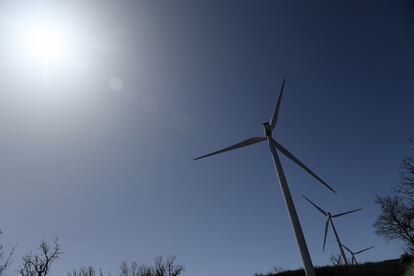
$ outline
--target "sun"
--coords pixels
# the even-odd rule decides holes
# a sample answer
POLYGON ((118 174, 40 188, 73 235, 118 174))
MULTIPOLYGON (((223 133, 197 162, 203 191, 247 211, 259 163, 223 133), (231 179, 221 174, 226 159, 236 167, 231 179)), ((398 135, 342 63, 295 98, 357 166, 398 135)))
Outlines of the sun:
POLYGON ((32 54, 36 57, 42 59, 42 61, 47 62, 61 58, 65 53, 67 42, 65 36, 64 30, 48 24, 36 24, 29 27, 26 34, 26 39, 27 43, 26 46, 30 52, 32 54))
POLYGON ((16 88, 12 95, 26 104, 37 108, 43 105, 52 108, 55 104, 78 99, 84 95, 82 89, 71 89, 75 86, 81 88, 91 77, 89 73, 94 66, 93 51, 93 33, 89 33, 89 22, 78 14, 62 8, 60 5, 35 5, 39 1, 34 1, 27 5, 11 4, 4 10, 0 9, 0 26, 2 37, 0 41, 0 65, 7 71, 10 81, 15 81, 16 88))

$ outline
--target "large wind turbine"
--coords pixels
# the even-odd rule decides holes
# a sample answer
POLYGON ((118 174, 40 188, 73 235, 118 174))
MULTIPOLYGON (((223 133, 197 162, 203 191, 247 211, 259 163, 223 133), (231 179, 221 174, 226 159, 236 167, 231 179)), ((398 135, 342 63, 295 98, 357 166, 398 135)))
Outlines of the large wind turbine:
POLYGON ((268 122, 263 124, 265 136, 261 137, 255 137, 244 140, 236 144, 196 158, 193 160, 196 160, 221 153, 244 147, 267 140, 270 148, 271 153, 273 158, 274 164, 279 180, 293 228, 303 261, 305 270, 307 276, 315 276, 315 272, 312 263, 300 223, 297 214, 282 167, 278 154, 278 150, 311 175, 333 192, 337 192, 332 188, 323 180, 319 177, 284 147, 272 137, 272 133, 276 125, 285 83, 285 78, 283 80, 278 98, 270 123, 268 122))
POLYGON ((335 218, 348 214, 361 210, 362 208, 357 209, 345 212, 332 215, 330 212, 327 212, 320 207, 318 206, 305 196, 303 196, 304 198, 320 212, 325 216, 326 216, 325 230, 324 234, 323 249, 324 251, 325 247, 327 235, 329 228, 329 224, 331 225, 335 235, 342 257, 346 265, 348 265, 348 262, 345 254, 341 245, 341 243, 337 232, 333 222, 332 218, 335 218))
POLYGON ((358 264, 356 259, 355 256, 356 255, 366 251, 373 248, 374 247, 376 246, 372 246, 356 252, 351 251, 350 249, 343 244, 341 244, 351 255, 352 256, 351 261, 353 265, 356 264, 354 265, 358 264))

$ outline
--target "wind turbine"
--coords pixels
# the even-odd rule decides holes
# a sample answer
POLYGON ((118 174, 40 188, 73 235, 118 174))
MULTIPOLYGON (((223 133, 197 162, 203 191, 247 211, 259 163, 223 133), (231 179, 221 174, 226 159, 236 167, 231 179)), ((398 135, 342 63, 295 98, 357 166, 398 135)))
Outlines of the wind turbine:
POLYGON ((362 208, 357 209, 345 212, 332 215, 330 212, 327 212, 320 207, 318 206, 305 196, 303 195, 304 198, 320 212, 325 216, 326 216, 325 228, 323 245, 323 249, 324 251, 325 247, 327 235, 329 228, 329 224, 331 225, 334 232, 339 249, 343 259, 346 265, 348 265, 348 262, 345 254, 341 245, 341 243, 337 232, 333 222, 332 218, 335 218, 348 214, 361 210, 362 208))
POLYGON ((315 273, 300 223, 297 214, 286 179, 278 154, 278 150, 315 178, 327 188, 336 193, 336 191, 312 171, 303 163, 272 137, 272 133, 276 125, 285 83, 285 79, 284 77, 278 98, 270 123, 269 122, 263 123, 264 131, 264 136, 250 138, 230 146, 196 158, 194 160, 200 159, 251 145, 267 140, 273 159, 276 171, 283 194, 293 228, 303 261, 305 270, 307 276, 315 276, 315 273))
POLYGON ((358 264, 356 259, 355 256, 356 255, 366 251, 375 247, 376 246, 372 246, 356 252, 351 251, 350 249, 343 244, 340 244, 351 254, 352 258, 351 257, 352 265, 356 264, 354 265, 358 264))

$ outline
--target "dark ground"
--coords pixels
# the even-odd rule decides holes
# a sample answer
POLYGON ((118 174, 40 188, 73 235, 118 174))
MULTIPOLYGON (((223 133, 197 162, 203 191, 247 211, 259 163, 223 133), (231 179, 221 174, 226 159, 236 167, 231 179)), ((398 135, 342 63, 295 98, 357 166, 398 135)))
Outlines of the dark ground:
MULTIPOLYGON (((390 260, 378 262, 371 262, 357 265, 347 266, 349 267, 341 266, 332 266, 316 267, 316 276, 352 276, 356 275, 361 276, 414 276, 414 262, 405 262, 401 259, 396 259, 394 260, 390 260)), ((271 274, 267 274, 267 276, 305 276, 304 270, 290 270, 282 272, 271 274)))

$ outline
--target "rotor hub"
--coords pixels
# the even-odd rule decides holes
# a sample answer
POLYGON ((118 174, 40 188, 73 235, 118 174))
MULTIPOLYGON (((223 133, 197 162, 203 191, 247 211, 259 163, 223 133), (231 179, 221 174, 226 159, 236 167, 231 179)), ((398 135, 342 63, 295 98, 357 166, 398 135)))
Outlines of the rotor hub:
POLYGON ((271 126, 269 122, 267 122, 263 123, 263 125, 266 138, 267 137, 271 137, 272 135, 272 130, 271 126))

